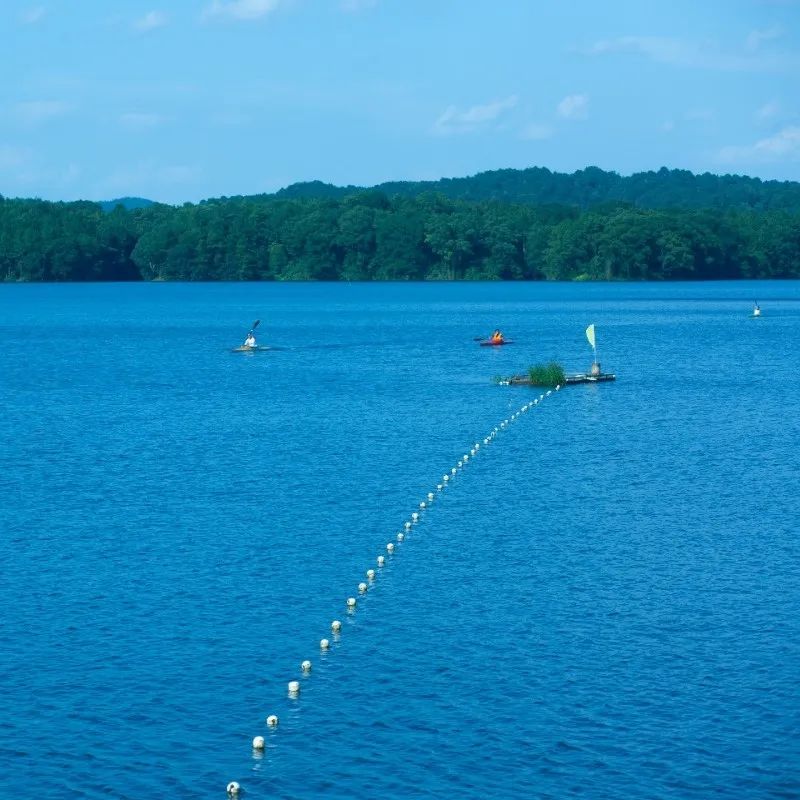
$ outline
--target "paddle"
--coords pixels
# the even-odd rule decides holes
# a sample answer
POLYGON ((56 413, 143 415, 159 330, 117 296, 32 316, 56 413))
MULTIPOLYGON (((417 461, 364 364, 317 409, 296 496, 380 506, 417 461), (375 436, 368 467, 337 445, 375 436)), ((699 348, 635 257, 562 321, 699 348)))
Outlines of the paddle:
MULTIPOLYGON (((246 340, 252 335, 254 331, 260 323, 260 319, 258 319, 254 321, 248 334, 246 340)), ((251 346, 246 344, 242 347, 247 347, 251 346)))

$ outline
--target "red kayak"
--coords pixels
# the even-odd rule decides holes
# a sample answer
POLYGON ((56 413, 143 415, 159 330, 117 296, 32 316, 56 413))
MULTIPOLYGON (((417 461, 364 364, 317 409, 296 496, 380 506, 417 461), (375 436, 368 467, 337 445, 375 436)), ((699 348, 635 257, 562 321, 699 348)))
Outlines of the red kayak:
POLYGON ((497 346, 509 344, 514 342, 511 340, 504 339, 497 341, 489 340, 481 341, 479 346, 497 346))

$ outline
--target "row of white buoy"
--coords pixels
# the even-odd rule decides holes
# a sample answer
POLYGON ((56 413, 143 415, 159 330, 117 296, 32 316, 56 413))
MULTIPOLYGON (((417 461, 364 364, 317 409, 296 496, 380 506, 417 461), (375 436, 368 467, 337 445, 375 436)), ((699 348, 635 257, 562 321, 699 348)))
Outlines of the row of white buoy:
MULTIPOLYGON (((537 405, 546 397, 552 394, 551 389, 537 398, 525 404, 507 418, 501 421, 483 440, 484 447, 491 444, 497 436, 524 413, 537 405)), ((481 446, 480 442, 476 442, 470 450, 461 457, 449 472, 442 475, 442 482, 436 485, 436 492, 442 492, 453 478, 480 452, 481 446)), ((410 519, 403 524, 405 532, 399 531, 396 535, 397 543, 403 542, 406 534, 421 520, 420 512, 411 512, 410 519)), ((367 593, 377 574, 375 570, 371 568, 366 571, 367 582, 358 583, 358 592, 361 596, 367 593)), ((289 699, 298 699, 300 692, 300 682, 292 679, 287 686, 289 699)), ((252 740, 252 746, 255 751, 263 751, 266 745, 265 738, 259 735, 252 740)), ((432 491, 427 493, 426 499, 419 503, 419 509, 423 511, 433 503, 436 494, 432 491)), ((232 796, 238 795, 242 789, 237 781, 231 781, 227 786, 227 793, 232 796)), ((334 619, 331 623, 331 631, 336 638, 341 633, 342 621, 334 619)), ((271 714, 266 717, 267 726, 274 729, 279 725, 279 717, 275 714, 271 714)), ((347 612, 353 613, 357 607, 357 598, 348 596, 346 603, 347 612)), ((302 672, 307 675, 311 672, 313 663, 309 660, 303 660, 300 666, 302 672)), ((319 645, 322 652, 329 650, 331 643, 328 638, 321 638, 319 645)), ((385 555, 377 555, 376 562, 379 569, 385 565, 385 555)), ((390 556, 395 550, 395 544, 389 541, 386 545, 386 551, 390 556)), ((554 391, 559 391, 561 387, 557 385, 554 391)))

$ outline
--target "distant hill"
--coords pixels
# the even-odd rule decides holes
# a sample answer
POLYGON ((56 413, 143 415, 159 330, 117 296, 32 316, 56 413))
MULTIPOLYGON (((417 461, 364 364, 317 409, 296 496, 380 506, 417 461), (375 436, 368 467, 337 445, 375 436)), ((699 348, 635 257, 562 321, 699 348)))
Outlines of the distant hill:
POLYGON ((366 192, 368 188, 351 185, 340 187, 319 181, 310 182, 301 182, 293 184, 276 192, 274 196, 283 199, 331 198, 336 199, 350 195, 366 192))
POLYGON ((124 197, 108 201, 101 201, 98 203, 104 212, 109 212, 114 210, 118 205, 122 205, 127 210, 132 210, 144 208, 155 205, 155 202, 148 199, 136 197, 124 197))
POLYGON ((379 190, 390 196, 412 197, 431 192, 443 194, 448 198, 475 202, 494 201, 531 205, 560 204, 586 209, 602 205, 623 203, 642 208, 733 209, 760 211, 781 210, 800 211, 800 182, 763 181, 757 178, 734 175, 694 174, 690 171, 662 168, 625 177, 592 166, 571 174, 552 172, 547 168, 533 167, 520 170, 506 169, 483 172, 470 177, 417 182, 388 182, 372 187, 339 187, 317 181, 294 184, 271 196, 284 199, 330 198, 336 199, 363 192, 367 189, 379 190))

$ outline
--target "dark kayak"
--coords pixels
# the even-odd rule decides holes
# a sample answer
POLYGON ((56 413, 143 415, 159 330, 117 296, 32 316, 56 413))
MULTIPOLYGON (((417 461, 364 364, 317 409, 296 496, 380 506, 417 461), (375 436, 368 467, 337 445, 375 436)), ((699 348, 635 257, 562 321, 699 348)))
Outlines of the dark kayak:
POLYGON ((499 341, 486 340, 479 342, 480 346, 499 346, 513 343, 513 340, 504 339, 499 341))

